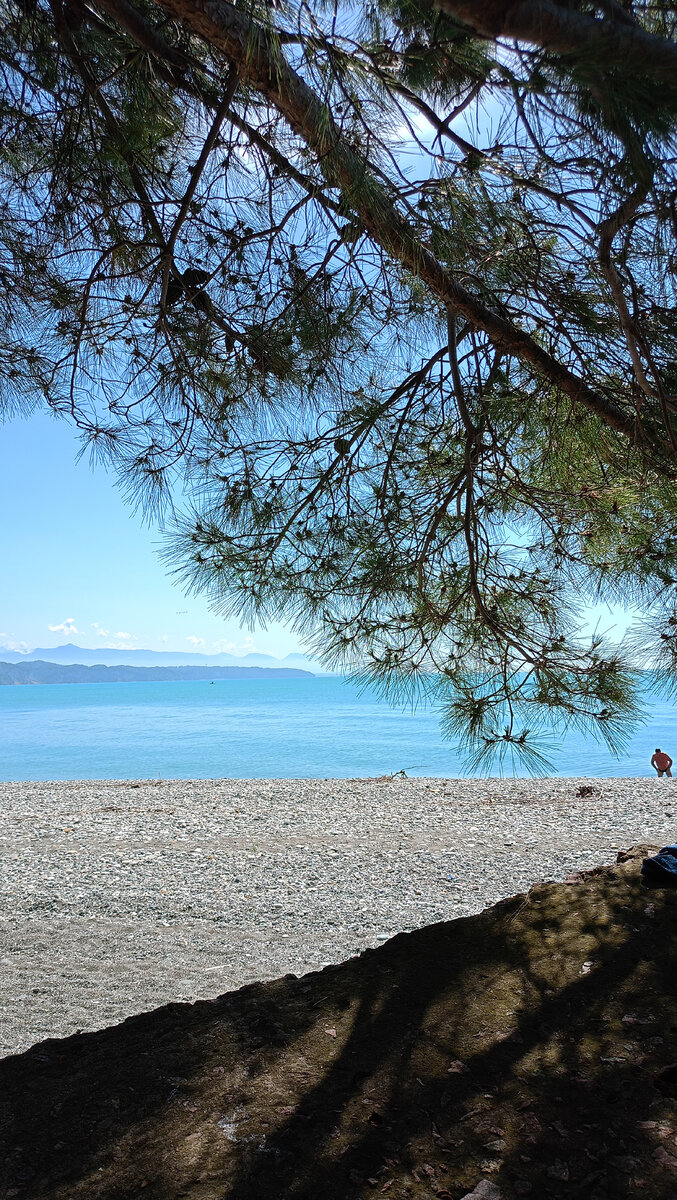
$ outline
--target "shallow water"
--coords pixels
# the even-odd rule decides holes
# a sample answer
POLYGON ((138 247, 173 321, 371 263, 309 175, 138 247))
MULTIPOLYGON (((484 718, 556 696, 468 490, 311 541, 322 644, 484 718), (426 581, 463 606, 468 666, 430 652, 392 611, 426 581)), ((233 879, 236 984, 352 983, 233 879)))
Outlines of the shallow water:
MULTIPOLYGON (((405 711, 392 708, 336 676, 301 679, 241 680, 53 685, 0 687, 0 780, 179 778, 342 778, 375 776, 405 770, 409 776, 464 776, 463 755, 441 737, 436 714, 431 710, 405 711)), ((552 756, 552 774, 564 776, 645 776, 653 774, 648 762, 656 744, 677 756, 677 717, 672 702, 651 702, 648 723, 636 733, 623 757, 617 760, 603 746, 572 731, 552 756)))

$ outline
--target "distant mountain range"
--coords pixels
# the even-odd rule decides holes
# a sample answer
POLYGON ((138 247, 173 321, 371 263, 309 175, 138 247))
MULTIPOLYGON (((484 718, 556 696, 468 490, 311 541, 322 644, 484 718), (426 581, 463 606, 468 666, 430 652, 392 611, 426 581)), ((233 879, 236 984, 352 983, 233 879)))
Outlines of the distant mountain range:
POLYGON ((28 662, 10 663, 0 661, 0 686, 44 684, 137 682, 238 679, 313 678, 312 672, 286 667, 275 668, 216 666, 168 666, 142 667, 125 665, 109 666, 100 665, 62 664, 36 660, 28 662))
POLYGON ((325 673, 318 663, 299 653, 288 654, 283 660, 262 653, 251 653, 241 657, 226 653, 212 655, 195 652, 171 651, 157 651, 141 649, 83 648, 71 643, 50 648, 38 648, 26 653, 0 648, 0 659, 5 663, 23 663, 39 661, 46 663, 114 666, 123 665, 140 667, 203 666, 209 670, 218 666, 241 667, 257 667, 275 669, 298 669, 315 673, 325 673))

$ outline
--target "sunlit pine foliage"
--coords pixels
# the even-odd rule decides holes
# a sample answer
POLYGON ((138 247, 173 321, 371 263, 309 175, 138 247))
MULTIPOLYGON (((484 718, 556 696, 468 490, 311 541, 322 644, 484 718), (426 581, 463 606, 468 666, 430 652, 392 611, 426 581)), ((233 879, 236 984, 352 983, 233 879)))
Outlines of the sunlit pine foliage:
POLYGON ((658 685, 677 679, 677 556, 676 89, 661 66, 675 48, 677 13, 667 0, 554 3, 587 37, 566 54, 536 40, 492 39, 466 3, 393 0, 364 4, 278 2, 201 6, 185 0, 1 0, 0 368, 5 416, 44 405, 79 428, 84 449, 115 468, 131 501, 166 524, 169 558, 188 587, 207 594, 216 611, 248 621, 287 620, 330 667, 348 670, 395 702, 425 698, 439 707, 444 730, 466 746, 472 769, 545 769, 551 738, 574 725, 620 750, 639 715, 638 686, 647 667, 658 685), (585 606, 602 598, 640 613, 633 636, 623 647, 580 631, 585 606), (615 29, 631 53, 600 60, 594 39, 615 29))

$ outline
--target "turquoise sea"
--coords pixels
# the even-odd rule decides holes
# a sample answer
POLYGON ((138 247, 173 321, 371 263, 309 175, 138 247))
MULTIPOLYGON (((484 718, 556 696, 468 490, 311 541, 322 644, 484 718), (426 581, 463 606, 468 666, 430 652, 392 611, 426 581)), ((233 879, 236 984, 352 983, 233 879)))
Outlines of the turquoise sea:
MULTIPOLYGON (((441 737, 435 712, 396 710, 336 676, 303 679, 241 680, 21 686, 0 688, 0 780, 122 779, 127 778, 288 778, 367 777, 403 771, 412 776, 457 777, 464 774, 462 756, 441 737)), ((649 761, 655 745, 668 750, 677 762, 677 717, 672 703, 652 703, 647 724, 636 734, 622 759, 615 759, 603 746, 572 733, 553 755, 553 774, 568 776, 651 776, 649 761)))

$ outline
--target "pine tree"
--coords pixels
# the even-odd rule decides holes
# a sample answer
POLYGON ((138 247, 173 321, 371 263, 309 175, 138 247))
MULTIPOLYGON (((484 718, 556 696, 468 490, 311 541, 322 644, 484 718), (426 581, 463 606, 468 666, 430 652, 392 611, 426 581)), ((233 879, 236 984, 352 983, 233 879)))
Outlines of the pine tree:
POLYGON ((439 706, 446 730, 463 741, 478 769, 509 755, 536 770, 544 763, 543 729, 577 724, 620 749, 638 714, 638 667, 668 688, 677 677, 677 392, 675 115, 677 111, 677 14, 667 0, 649 2, 396 0, 350 5, 174 0, 2 0, 2 188, 0 226, 2 411, 7 415, 42 403, 80 428, 83 444, 118 470, 131 499, 172 526, 168 556, 191 588, 206 592, 217 610, 249 620, 286 619, 310 638, 327 664, 350 669, 394 699, 423 693, 439 706), (642 614, 633 638, 620 648, 580 634, 581 609, 599 597, 633 606, 642 614))

